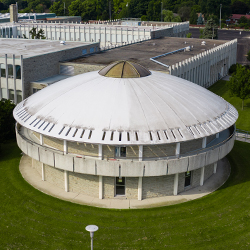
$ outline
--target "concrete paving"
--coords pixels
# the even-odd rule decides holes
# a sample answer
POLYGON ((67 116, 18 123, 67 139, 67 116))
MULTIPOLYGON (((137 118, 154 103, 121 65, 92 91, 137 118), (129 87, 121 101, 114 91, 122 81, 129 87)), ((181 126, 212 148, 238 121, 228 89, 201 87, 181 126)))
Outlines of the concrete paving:
POLYGON ((219 161, 217 168, 217 173, 212 175, 205 183, 203 186, 200 186, 181 193, 176 196, 169 196, 153 198, 146 199, 141 201, 135 200, 126 199, 125 197, 115 197, 112 199, 100 199, 78 193, 66 192, 62 189, 57 187, 57 186, 46 181, 42 181, 41 176, 36 169, 32 168, 32 160, 29 156, 24 155, 21 159, 19 167, 21 173, 24 179, 30 184, 34 187, 42 192, 60 199, 69 201, 75 203, 92 206, 105 208, 122 209, 127 209, 150 208, 155 207, 166 206, 181 203, 200 198, 216 190, 225 183, 229 176, 231 168, 229 163, 227 159, 225 158, 219 161))

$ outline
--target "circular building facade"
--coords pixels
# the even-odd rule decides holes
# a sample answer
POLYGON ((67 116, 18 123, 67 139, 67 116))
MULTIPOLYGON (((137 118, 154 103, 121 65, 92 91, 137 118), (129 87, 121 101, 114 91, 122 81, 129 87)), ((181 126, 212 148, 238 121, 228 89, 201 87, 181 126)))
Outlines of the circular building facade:
POLYGON ((123 197, 140 200, 153 197, 175 195, 186 190, 203 184, 211 175, 216 174, 217 162, 228 154, 233 147, 235 138, 235 123, 238 117, 237 110, 225 100, 202 87, 183 79, 162 73, 150 71, 135 63, 124 61, 120 61, 112 64, 99 71, 91 72, 75 76, 56 83, 34 94, 19 104, 14 111, 14 116, 17 122, 16 131, 18 145, 24 153, 31 157, 33 167, 37 169, 41 176, 42 180, 52 183, 68 191, 80 193, 102 199, 117 197, 123 197))

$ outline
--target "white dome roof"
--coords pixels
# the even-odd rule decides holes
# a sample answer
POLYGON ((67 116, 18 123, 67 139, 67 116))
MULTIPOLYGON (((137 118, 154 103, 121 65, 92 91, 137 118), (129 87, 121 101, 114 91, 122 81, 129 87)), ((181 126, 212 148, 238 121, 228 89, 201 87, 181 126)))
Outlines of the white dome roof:
POLYGON ((82 142, 121 145, 159 144, 190 140, 215 134, 233 125, 238 118, 238 114, 235 108, 223 99, 204 88, 183 79, 162 73, 152 71, 148 76, 136 78, 114 78, 102 76, 96 71, 71 77, 56 83, 34 94, 19 104, 14 111, 14 117, 21 125, 39 133, 61 139, 82 142))

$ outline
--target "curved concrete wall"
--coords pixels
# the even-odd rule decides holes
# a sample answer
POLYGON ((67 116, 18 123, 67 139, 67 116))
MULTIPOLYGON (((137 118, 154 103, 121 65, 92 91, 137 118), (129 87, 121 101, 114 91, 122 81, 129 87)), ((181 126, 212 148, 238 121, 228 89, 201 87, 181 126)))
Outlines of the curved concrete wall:
POLYGON ((21 137, 18 132, 16 133, 17 139, 17 143, 21 150, 30 157, 50 166, 60 169, 78 173, 94 175, 107 176, 139 177, 172 175, 170 174, 180 173, 197 169, 216 162, 226 156, 233 148, 235 138, 235 134, 227 141, 222 145, 212 150, 204 151, 198 154, 180 158, 149 161, 114 160, 100 160, 89 157, 82 158, 74 155, 64 154, 62 152, 47 148, 31 142, 21 137))

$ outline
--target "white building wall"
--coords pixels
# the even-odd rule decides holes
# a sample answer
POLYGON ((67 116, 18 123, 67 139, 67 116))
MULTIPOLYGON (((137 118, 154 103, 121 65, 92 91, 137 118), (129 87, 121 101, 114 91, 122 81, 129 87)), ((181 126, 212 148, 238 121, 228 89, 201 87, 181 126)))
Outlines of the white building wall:
POLYGON ((237 55, 237 39, 233 40, 201 53, 187 60, 178 63, 169 67, 170 74, 179 77, 189 80, 199 85, 207 88, 220 79, 226 75, 231 65, 236 63, 237 55))
POLYGON ((89 24, 79 24, 37 23, 21 24, 17 26, 0 26, 0 37, 7 38, 5 37, 22 38, 24 34, 29 40, 31 37, 29 31, 34 27, 38 29, 43 29, 46 39, 53 40, 78 41, 89 42, 98 42, 100 39, 100 46, 105 48, 108 47, 125 45, 129 43, 133 43, 154 38, 158 38, 164 36, 175 36, 184 37, 189 30, 189 22, 185 22, 183 23, 177 23, 158 26, 134 26, 110 25, 97 24, 93 25, 89 24))

